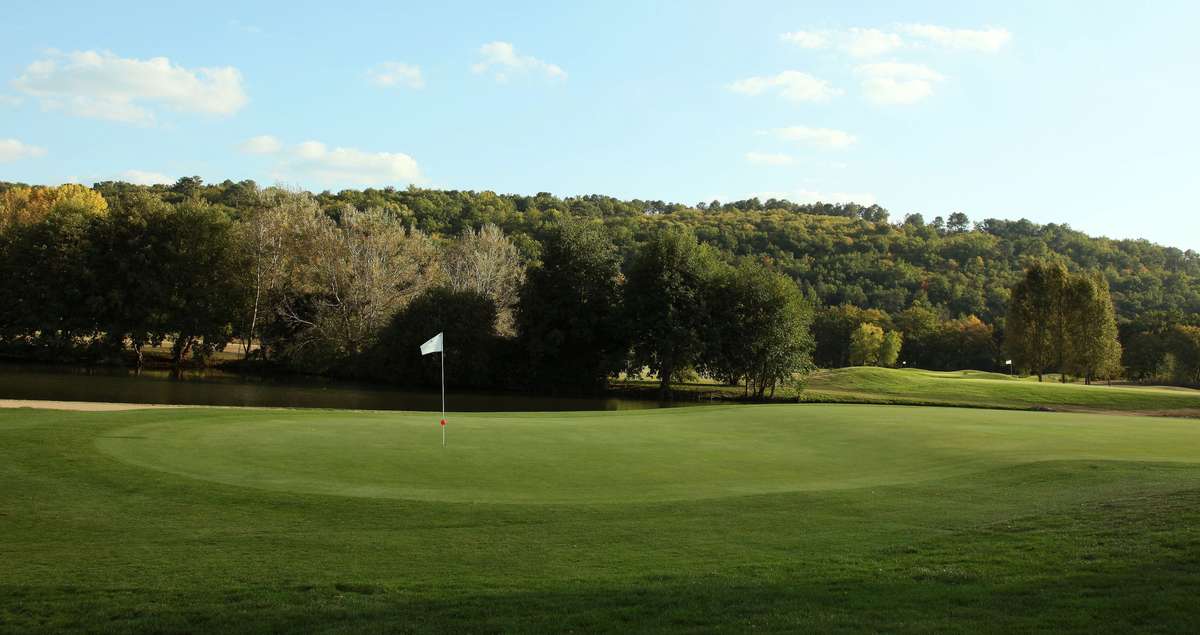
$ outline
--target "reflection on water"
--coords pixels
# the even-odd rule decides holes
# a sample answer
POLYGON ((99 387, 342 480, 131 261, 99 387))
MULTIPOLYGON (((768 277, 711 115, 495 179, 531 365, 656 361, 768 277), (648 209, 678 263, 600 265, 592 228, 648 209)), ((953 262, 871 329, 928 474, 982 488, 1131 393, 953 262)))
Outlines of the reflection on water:
MULTIPOLYGON (((144 370, 139 374, 120 368, 80 368, 0 363, 0 398, 168 404, 436 411, 441 409, 440 393, 399 389, 306 377, 255 377, 214 370, 187 371, 177 374, 164 370, 144 370)), ((505 393, 459 392, 451 388, 447 394, 447 410, 460 412, 513 411, 620 410, 661 407, 658 402, 615 398, 558 398, 505 393)))

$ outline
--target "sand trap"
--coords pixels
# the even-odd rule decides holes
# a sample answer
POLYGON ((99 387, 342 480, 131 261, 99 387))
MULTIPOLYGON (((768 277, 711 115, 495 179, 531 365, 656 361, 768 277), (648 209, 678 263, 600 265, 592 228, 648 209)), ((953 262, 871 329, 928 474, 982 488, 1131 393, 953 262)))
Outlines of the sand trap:
POLYGON ((160 404, 143 404, 99 402, 65 401, 6 399, 0 399, 0 408, 29 408, 76 411, 115 411, 158 408, 170 408, 179 406, 160 404))

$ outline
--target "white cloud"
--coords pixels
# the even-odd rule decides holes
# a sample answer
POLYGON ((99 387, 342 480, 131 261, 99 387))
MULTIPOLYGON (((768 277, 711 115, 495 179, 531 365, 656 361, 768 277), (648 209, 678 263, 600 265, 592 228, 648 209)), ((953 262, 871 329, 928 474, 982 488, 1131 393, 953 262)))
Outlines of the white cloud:
POLYGON ((868 99, 879 104, 913 104, 932 95, 934 84, 945 79, 942 75, 924 65, 895 62, 882 62, 862 65, 855 70, 862 78, 862 88, 868 99))
POLYGON ((242 75, 234 66, 188 69, 161 57, 144 60, 118 57, 110 52, 85 51, 68 53, 52 51, 48 58, 32 62, 12 84, 18 91, 38 99, 44 109, 61 109, 78 116, 145 124, 155 121, 154 105, 161 105, 177 111, 214 115, 231 115, 248 101, 242 86, 242 75))
POLYGON ((759 192, 751 195, 764 201, 772 198, 783 199, 796 203, 856 203, 869 206, 876 203, 876 198, 873 194, 867 193, 837 192, 824 192, 802 189, 787 191, 773 191, 759 192))
POLYGON ((542 74, 554 79, 566 79, 567 73, 559 66, 531 56, 518 55, 514 47, 511 43, 500 41, 494 41, 481 46, 479 50, 482 60, 471 67, 472 71, 478 74, 492 72, 496 81, 503 82, 508 80, 512 74, 531 72, 542 74))
POLYGON ((829 32, 825 31, 796 31, 782 34, 781 39, 806 49, 820 49, 829 48, 831 41, 831 37, 829 32))
POLYGON ((966 29, 954 29, 930 24, 903 24, 892 30, 858 27, 841 30, 795 31, 782 34, 781 39, 806 49, 824 49, 835 48, 854 57, 862 58, 875 57, 906 47, 920 46, 922 42, 948 49, 987 52, 997 52, 1011 40, 1011 32, 1004 28, 992 27, 978 30, 966 29), (901 33, 917 41, 911 44, 905 41, 901 33))
POLYGON ((922 24, 908 24, 900 27, 903 32, 910 36, 928 41, 948 49, 965 50, 992 53, 999 51, 1011 40, 1012 34, 1007 29, 995 27, 980 30, 962 29, 953 29, 934 25, 922 24))
POLYGON ((778 128, 764 132, 783 140, 796 141, 818 147, 833 149, 842 149, 850 147, 858 141, 854 135, 841 130, 824 128, 815 128, 803 126, 792 126, 783 128, 778 128))
POLYGON ((806 49, 822 49, 835 48, 854 57, 871 57, 881 55, 903 47, 904 41, 898 34, 873 28, 851 28, 846 30, 798 31, 785 33, 780 37, 785 41, 806 49))
POLYGON ((840 48, 847 53, 855 57, 871 57, 890 52, 903 46, 903 40, 899 35, 871 28, 850 28, 843 36, 840 48))
POLYGON ((46 152, 44 148, 28 145, 16 139, 9 138, 7 139, 0 139, 0 163, 11 162, 21 159, 45 156, 46 152))
POLYGON ((251 138, 240 144, 238 147, 241 152, 249 154, 272 154, 278 152, 282 149, 282 145, 278 139, 270 135, 260 135, 251 138))
POLYGON ((759 165, 780 166, 794 163, 793 157, 780 153, 771 153, 747 152, 744 157, 748 162, 759 165))
POLYGON ((287 181, 313 182, 326 186, 356 185, 365 186, 399 185, 425 182, 417 163, 411 156, 402 153, 368 152, 357 149, 338 147, 330 150, 324 143, 316 141, 305 141, 283 152, 274 172, 274 178, 287 181))
POLYGON ((0 94, 0 105, 15 107, 19 106, 23 103, 23 99, 18 96, 0 94))
POLYGON ((120 180, 139 185, 174 184, 176 180, 161 173, 149 171, 132 169, 122 172, 119 176, 120 180))
POLYGON ((841 90, 834 87, 826 81, 802 72, 789 70, 773 76, 759 76, 746 78, 734 82, 727 87, 734 92, 754 96, 762 94, 768 91, 777 90, 781 97, 793 102, 821 102, 842 94, 841 90))
POLYGON ((368 75, 372 83, 381 87, 403 86, 414 89, 422 89, 425 84, 420 66, 399 62, 390 61, 381 63, 368 71, 368 75))

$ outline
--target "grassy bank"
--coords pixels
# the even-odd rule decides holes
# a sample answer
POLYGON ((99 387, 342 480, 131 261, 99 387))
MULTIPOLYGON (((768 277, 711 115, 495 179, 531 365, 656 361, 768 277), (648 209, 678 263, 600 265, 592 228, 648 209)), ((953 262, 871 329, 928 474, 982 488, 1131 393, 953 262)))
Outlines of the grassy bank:
MULTIPOLYGON (((801 386, 785 386, 777 390, 771 401, 818 403, 865 403, 899 405, 926 405, 1033 410, 1037 409, 1123 412, 1185 416, 1200 416, 1200 391, 1180 388, 1119 385, 1040 382, 1031 377, 1024 378, 979 371, 938 372, 915 369, 892 369, 872 367, 855 367, 817 371, 806 378, 801 386)), ((743 398, 744 388, 737 386, 724 386, 712 383, 683 383, 675 386, 675 397, 682 401, 738 400, 743 398)), ((645 381, 624 381, 613 384, 619 393, 650 397, 657 394, 657 383, 645 381)))
POLYGON ((1188 420, 1078 414, 847 405, 762 405, 630 412, 454 415, 442 450, 434 414, 184 408, 101 414, 0 409, 0 630, 7 631, 528 631, 859 631, 928 632, 932 630, 1185 631, 1200 618, 1200 426, 1188 420))

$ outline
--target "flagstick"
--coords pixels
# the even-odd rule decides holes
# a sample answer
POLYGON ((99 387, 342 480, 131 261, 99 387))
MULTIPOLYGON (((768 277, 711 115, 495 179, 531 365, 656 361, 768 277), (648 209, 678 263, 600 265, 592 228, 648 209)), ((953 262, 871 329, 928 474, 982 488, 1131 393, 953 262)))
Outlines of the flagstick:
MULTIPOLYGON (((444 343, 441 352, 441 373, 442 395, 442 420, 445 421, 445 388, 444 365, 444 343)), ((442 431, 442 445, 444 448, 446 444, 445 437, 445 424, 441 425, 442 431)))

